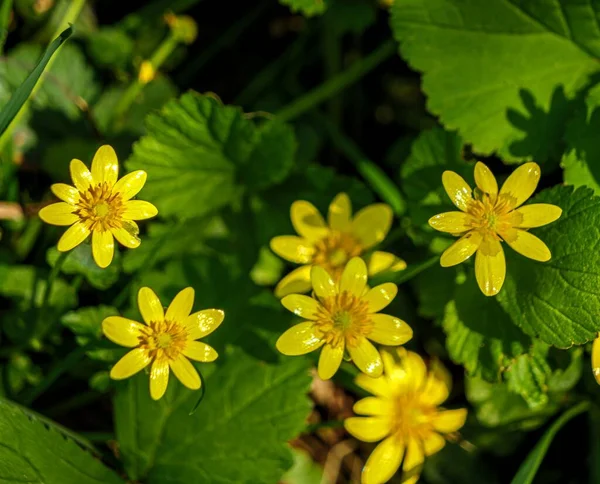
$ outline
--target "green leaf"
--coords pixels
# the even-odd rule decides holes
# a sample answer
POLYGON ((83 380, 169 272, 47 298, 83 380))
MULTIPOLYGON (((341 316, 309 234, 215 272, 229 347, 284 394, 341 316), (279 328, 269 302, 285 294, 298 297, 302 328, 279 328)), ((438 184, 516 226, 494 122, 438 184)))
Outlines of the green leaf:
POLYGON ((266 121, 258 126, 244 117, 240 109, 223 105, 211 97, 188 93, 176 100, 167 103, 160 113, 148 115, 146 123, 148 135, 143 137, 134 146, 134 152, 127 162, 128 170, 143 169, 150 173, 144 189, 145 198, 160 207, 162 216, 173 216, 184 219, 203 215, 229 204, 236 199, 242 185, 252 192, 282 181, 292 168, 295 149, 295 138, 291 128, 277 121, 266 121))
POLYGON ((193 416, 189 414, 198 397, 198 392, 189 391, 173 378, 164 398, 156 403, 149 398, 147 375, 140 375, 119 386, 115 402, 116 431, 122 457, 129 476, 134 480, 142 479, 149 484, 169 482, 174 484, 195 482, 265 484, 276 483, 283 473, 293 465, 292 457, 286 442, 300 433, 310 410, 310 404, 306 396, 310 381, 306 360, 299 358, 287 358, 282 364, 270 365, 258 361, 240 351, 231 351, 216 360, 222 365, 205 378, 206 396, 193 416))
MULTIPOLYGON (((61 268, 61 272, 70 275, 74 275, 79 274, 83 275, 90 284, 97 289, 103 290, 109 288, 118 280, 120 271, 120 257, 119 250, 115 251, 115 257, 111 265, 105 269, 101 268, 94 262, 90 244, 81 244, 69 252, 69 253, 61 268)), ((47 252, 46 257, 48 263, 52 268, 61 254, 55 247, 51 247, 47 252)))
POLYGON ((6 400, 0 400, 0 448, 1 478, 2 482, 42 482, 46 484, 94 484, 103 483, 108 484, 125 483, 116 474, 103 465, 97 457, 81 447, 82 441, 74 441, 71 433, 53 423, 6 400))
POLYGON ((422 86, 428 99, 428 107, 450 129, 457 129, 467 142, 472 143, 474 151, 486 155, 498 152, 504 160, 534 159, 540 162, 559 157, 565 119, 570 109, 570 102, 591 74, 599 70, 600 38, 596 23, 600 7, 592 3, 585 9, 577 2, 546 0, 527 2, 511 0, 491 0, 484 2, 477 0, 409 0, 393 2, 391 24, 395 37, 400 43, 400 52, 413 69, 423 72, 422 86))
POLYGON ((307 17, 323 14, 326 10, 330 1, 331 0, 278 0, 283 5, 288 6, 293 13, 300 13, 307 17))
POLYGON ((98 65, 106 67, 125 69, 130 61, 133 54, 134 43, 132 39, 121 29, 113 27, 102 27, 87 38, 89 54, 98 65))
POLYGON ((546 358, 549 347, 543 343, 535 340, 530 353, 518 356, 506 372, 505 375, 509 390, 520 395, 528 404, 530 408, 536 408, 548 404, 547 385, 547 380, 550 376, 551 370, 546 358))
POLYGON ((323 467, 314 461, 310 453, 304 450, 294 448, 292 451, 294 462, 293 466, 278 482, 282 484, 321 484, 323 479, 323 467))
POLYGON ((423 476, 428 484, 480 484, 484 482, 487 484, 498 484, 501 482, 499 477, 494 473, 494 469, 491 462, 486 462, 485 457, 480 450, 467 450, 458 445, 446 445, 441 451, 427 458, 423 470, 423 476))
POLYGON ((600 236, 600 199, 594 196, 591 189, 581 188, 574 191, 572 187, 559 186, 544 191, 532 199, 532 203, 549 203, 561 207, 563 211, 561 218, 553 223, 531 231, 548 245, 552 253, 552 259, 545 263, 537 262, 517 254, 507 247, 507 275, 505 283, 497 299, 515 323, 527 334, 540 337, 546 343, 563 348, 593 340, 600 329, 600 322, 596 316, 600 311, 600 253, 594 249, 600 236))
POLYGON ((332 29, 336 36, 341 36, 347 33, 361 34, 376 21, 376 10, 375 5, 371 2, 363 0, 339 0, 331 3, 331 4, 323 16, 324 21, 327 29, 332 29))

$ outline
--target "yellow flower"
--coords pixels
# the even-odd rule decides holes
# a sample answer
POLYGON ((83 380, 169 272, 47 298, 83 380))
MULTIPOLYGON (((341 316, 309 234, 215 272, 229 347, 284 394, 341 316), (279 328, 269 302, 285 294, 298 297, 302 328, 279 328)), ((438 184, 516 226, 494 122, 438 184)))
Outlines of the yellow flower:
POLYGON ((117 316, 108 317, 102 321, 102 329, 106 337, 118 344, 133 349, 117 362, 110 372, 110 377, 117 380, 128 378, 151 364, 150 375, 150 395, 155 400, 160 399, 166 391, 170 369, 186 387, 195 390, 201 387, 200 377, 188 358, 200 362, 212 362, 218 357, 217 352, 210 346, 197 340, 210 334, 220 325, 224 318, 224 311, 215 309, 207 309, 190 314, 193 306, 194 298, 194 289, 189 287, 179 292, 169 306, 165 314, 162 304, 151 288, 143 287, 138 292, 138 305, 145 324, 117 316))
POLYGON ((597 383, 600 384, 600 336, 597 336, 593 343, 592 350, 592 355, 591 361, 593 374, 595 378, 597 383))
POLYGON ((306 354, 323 346, 318 363, 318 373, 321 379, 329 379, 335 374, 340 365, 346 350, 359 369, 369 375, 376 377, 382 375, 383 365, 379 352, 369 340, 382 344, 395 346, 406 343, 412 338, 412 329, 401 319, 378 312, 390 304, 397 293, 397 286, 392 283, 385 283, 371 289, 367 289, 367 267, 362 259, 355 257, 348 262, 338 283, 321 266, 314 266, 311 271, 312 284, 316 298, 298 294, 285 296, 281 302, 289 310, 307 320, 290 328, 278 338, 276 346, 281 353, 292 356, 306 354))
POLYGON ((64 252, 69 251, 86 240, 91 232, 93 258, 99 267, 104 268, 110 264, 113 258, 115 237, 124 247, 136 248, 140 245, 139 230, 135 220, 144 220, 155 216, 158 212, 155 206, 148 202, 139 200, 131 200, 144 186, 146 179, 146 172, 138 170, 128 174, 117 181, 119 168, 117 156, 112 146, 104 145, 99 148, 94 156, 90 172, 83 162, 74 158, 70 164, 70 172, 74 186, 60 183, 51 185, 52 192, 63 201, 43 207, 39 213, 40 218, 48 224, 71 227, 62 235, 58 243, 58 250, 64 252))
POLYGON ((354 406, 354 412, 366 417, 352 417, 345 420, 344 425, 348 432, 358 439, 367 442, 383 441, 375 448, 362 469, 362 484, 380 484, 390 480, 402 464, 405 477, 404 484, 417 482, 424 458, 441 450, 445 444, 444 434, 455 432, 464 425, 467 413, 466 409, 441 410, 437 407, 448 398, 451 386, 451 377, 443 365, 435 360, 429 371, 423 360, 418 354, 399 348, 396 356, 386 350, 382 351, 385 370, 384 376, 372 378, 362 374, 355 379, 357 385, 374 395, 358 401, 354 406))
MULTIPOLYGON (((318 265, 326 269, 337 282, 347 261, 353 257, 362 255, 385 238, 391 226, 393 213, 387 204, 373 204, 362 209, 353 218, 350 198, 344 193, 340 193, 334 199, 329 207, 327 224, 316 208, 311 203, 302 200, 294 202, 291 207, 291 221, 299 236, 277 236, 272 239, 270 245, 272 250, 281 257, 291 262, 304 264, 283 278, 276 287, 275 293, 279 298, 292 293, 305 293, 311 289, 310 277, 312 265, 318 265)), ((400 270, 406 268, 406 263, 391 253, 375 251, 366 258, 370 275, 386 270, 400 270)))
POLYGON ((561 216, 562 210, 557 206, 549 204, 531 204, 519 208, 534 192, 540 178, 540 167, 535 163, 527 163, 517 168, 506 180, 499 192, 495 177, 486 165, 478 161, 475 167, 475 180, 477 187, 473 192, 464 179, 454 172, 446 170, 442 176, 443 185, 452 201, 461 211, 443 213, 430 218, 429 223, 434 229, 462 237, 442 254, 440 262, 443 267, 453 266, 464 261, 476 253, 475 266, 476 277, 481 291, 487 296, 496 295, 502 287, 506 272, 506 264, 501 241, 505 242, 520 254, 532 259, 544 262, 550 260, 551 254, 547 246, 526 229, 543 226, 556 220, 561 216))

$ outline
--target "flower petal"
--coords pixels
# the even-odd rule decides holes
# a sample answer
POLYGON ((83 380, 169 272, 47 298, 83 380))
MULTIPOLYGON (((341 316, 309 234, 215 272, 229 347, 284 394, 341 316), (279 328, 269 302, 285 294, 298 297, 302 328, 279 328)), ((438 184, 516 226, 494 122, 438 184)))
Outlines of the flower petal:
POLYGON ((421 356, 414 352, 405 350, 404 348, 398 348, 397 352, 401 360, 401 366, 405 373, 405 377, 407 389, 413 391, 419 391, 423 388, 427 375, 427 367, 421 356))
POLYGON ((346 193, 339 193, 334 199, 329 206, 328 215, 328 223, 331 229, 343 232, 348 232, 350 229, 352 212, 352 208, 350 199, 346 193))
POLYGON ((517 214, 520 216, 517 223, 513 226, 521 228, 533 228, 543 226, 557 220, 562 214, 562 209, 556 205, 548 204, 530 204, 521 207, 515 210, 510 215, 517 214))
POLYGON ((362 296, 365 290, 367 283, 367 268, 365 262, 359 257, 353 257, 346 265, 342 273, 340 281, 340 292, 348 291, 350 293, 358 297, 362 296))
POLYGON ((185 356, 193 360, 201 362, 211 362, 216 360, 219 354, 209 345, 199 341, 188 341, 185 348, 182 352, 185 356))
POLYGON ((189 360, 183 356, 181 354, 177 359, 169 361, 169 365, 174 374, 184 386, 192 390, 198 390, 201 386, 201 380, 197 371, 189 360))
POLYGON ((597 383, 600 384, 600 337, 596 337, 593 343, 592 348, 591 359, 592 371, 597 383))
POLYGON ((164 394, 168 385, 169 373, 169 365, 167 360, 163 359, 156 359, 152 365, 150 373, 150 395, 153 400, 159 400, 164 394))
POLYGON ((451 375, 441 362, 437 359, 433 359, 429 367, 429 372, 421 393, 420 401, 426 405, 437 406, 443 403, 449 396, 452 385, 451 375))
POLYGON ((398 291, 397 285, 393 283, 383 283, 369 290, 362 300, 368 304, 368 313, 375 313, 383 309, 389 305, 396 296, 398 291))
POLYGON ((373 323, 372 331, 366 336, 371 340, 379 344, 393 346, 401 345, 409 341, 413 335, 413 330, 406 322, 396 317, 384 314, 374 314, 370 316, 373 323))
POLYGON ((274 291, 276 297, 281 298, 288 294, 301 293, 305 293, 311 290, 312 286, 310 276, 312 265, 304 265, 294 270, 285 276, 277 285, 274 291))
POLYGON ((105 268, 109 266, 112 261, 114 253, 114 237, 110 231, 106 231, 94 230, 92 234, 92 253, 95 263, 101 268, 105 268))
POLYGON ((187 287, 179 292, 172 301, 167 310, 166 313, 165 319, 171 321, 183 322, 190 314, 192 310, 194 301, 195 293, 194 289, 191 287, 187 287))
POLYGON ((79 202, 80 196, 79 191, 75 187, 62 183, 57 183, 52 185, 51 186, 51 190, 54 194, 57 197, 63 201, 73 205, 79 202))
POLYGON ((336 284, 333 279, 326 270, 319 266, 313 266, 311 272, 311 280, 313 289, 316 295, 321 299, 334 296, 339 292, 336 284))
POLYGON ((144 321, 148 324, 152 322, 157 322, 164 321, 164 309, 159 299, 152 289, 148 287, 142 287, 138 293, 138 306, 144 321))
POLYGON ((188 340, 194 340, 205 337, 219 327, 225 316, 224 311, 216 309, 206 309, 194 313, 187 317, 183 323, 188 331, 188 340))
POLYGON ((348 345, 347 349, 350 356, 358 368, 363 372, 371 377, 378 377, 382 375, 383 371, 383 365, 380 354, 373 344, 363 337, 358 342, 357 346, 352 346, 348 345))
POLYGON ((477 162, 474 172, 474 176, 477 187, 483 192, 493 196, 494 199, 496 194, 497 196, 498 190, 498 185, 496 179, 491 171, 485 164, 481 162, 477 162))
POLYGON ((90 235, 90 231, 86 224, 81 222, 77 222, 70 227, 69 227, 61 237, 58 242, 57 247, 59 251, 64 252, 68 251, 72 249, 82 243, 90 235))
POLYGON ((284 297, 281 301, 282 305, 287 309, 303 319, 313 320, 317 320, 317 314, 321 306, 319 302, 314 298, 298 294, 292 294, 284 297))
POLYGON ((381 484, 386 482, 392 478, 399 468, 404 454, 404 445, 401 439, 396 436, 392 435, 381 442, 373 451, 367 460, 362 472, 361 481, 362 484, 381 484))
POLYGON ((307 201, 301 200, 293 202, 290 210, 292 223, 297 233, 303 237, 310 241, 316 241, 326 236, 330 232, 322 216, 313 204, 307 201))
POLYGON ((472 228, 470 224, 472 218, 470 214, 463 212, 453 211, 451 212, 447 212, 436 215, 430 218, 428 222, 430 226, 436 230, 453 234, 459 234, 467 231, 472 228))
POLYGON ((438 412, 431 421, 435 430, 442 433, 450 433, 459 430, 465 423, 467 415, 467 409, 457 409, 455 410, 449 410, 438 412))
POLYGON ((64 202, 57 202, 43 207, 39 212, 39 217, 45 222, 52 225, 63 226, 69 226, 80 220, 79 216, 78 216, 72 212, 77 209, 71 204, 64 202))
POLYGON ((392 431, 392 426, 389 418, 381 417, 352 417, 346 419, 344 422, 344 426, 351 435, 360 440, 366 442, 375 442, 380 440, 387 436, 392 431))
POLYGON ((292 327, 285 331, 279 338, 276 343, 277 348, 283 355, 293 356, 302 355, 315 350, 322 346, 325 342, 320 336, 312 322, 303 322, 292 327))
POLYGON ((454 205, 462 211, 467 211, 469 203, 472 199, 472 191, 470 187, 462 177, 456 173, 451 171, 444 171, 442 175, 442 182, 446 192, 454 205))
POLYGON ((343 358, 344 352, 344 344, 339 344, 335 346, 326 343, 322 348, 318 363, 318 375, 323 380, 327 380, 333 377, 339 368, 343 358))
POLYGON ((141 244, 141 240, 138 236, 139 232, 139 228, 134 221, 122 221, 122 226, 118 228, 111 228, 111 232, 116 239, 119 243, 128 248, 137 248, 141 244))
POLYGON ((149 202, 140 200, 128 200, 124 205, 124 210, 122 216, 124 219, 135 220, 143 220, 154 217, 158 214, 158 210, 154 205, 149 202))
POLYGON ((381 416, 390 415, 394 410, 392 400, 375 397, 367 397, 360 400, 354 404, 353 409, 354 413, 373 416, 381 416))
POLYGON ((140 343, 139 337, 144 327, 141 323, 125 318, 118 316, 112 316, 105 318, 102 322, 102 330, 105 336, 116 344, 127 347, 137 347, 140 343))
POLYGON ((442 267, 450 267, 462 263, 474 254, 479 247, 482 241, 482 235, 476 231, 472 231, 467 233, 445 250, 440 259, 440 263, 442 267))
POLYGON ((305 239, 295 236, 278 236, 271 239, 270 244, 271 250, 284 259, 292 262, 305 264, 311 262, 315 251, 315 249, 311 243, 305 239))
POLYGON ((112 368, 110 372, 110 377, 113 379, 118 380, 127 378, 137 373, 150 364, 151 360, 150 356, 148 354, 147 350, 141 348, 137 348, 130 351, 121 358, 112 368))
POLYGON ((446 440, 439 433, 431 432, 423 441, 423 449, 426 456, 430 456, 440 451, 446 445, 446 440))
POLYGON ((541 175, 540 167, 536 163, 530 162, 518 167, 505 181, 500 191, 500 195, 507 197, 512 208, 518 207, 524 203, 532 195, 536 188, 541 175))
POLYGON ((111 187, 117 182, 119 168, 117 156, 115 150, 109 145, 102 145, 96 152, 92 161, 91 170, 92 177, 95 183, 98 184, 105 182, 111 187))
POLYGON ((358 386, 366 391, 371 393, 374 395, 382 397, 389 397, 391 393, 391 390, 385 377, 373 378, 367 375, 361 373, 355 378, 355 382, 358 386))
POLYGON ((499 241, 491 237, 486 237, 482 243, 477 253, 475 261, 475 273, 478 284, 482 292, 487 296, 493 296, 499 293, 505 279, 506 271, 506 264, 503 250, 499 241))
POLYGON ((383 240, 387 235, 391 226, 393 217, 393 213, 389 205, 383 204, 374 204, 361 209, 355 216, 352 222, 351 227, 352 234, 357 238, 364 250, 374 246, 383 240))
POLYGON ((551 252, 543 241, 534 235, 527 231, 519 229, 512 229, 501 234, 506 243, 508 243, 512 249, 526 257, 537 261, 546 262, 551 259, 551 252))
POLYGON ((86 166, 82 161, 77 159, 73 159, 70 164, 70 173, 73 183, 79 192, 83 192, 87 191, 90 187, 94 185, 94 181, 90 172, 86 166))
POLYGON ((415 484, 419 479, 424 459, 424 454, 421 443, 416 439, 412 438, 408 440, 406 448, 406 453, 403 464, 403 469, 404 473, 402 482, 405 484, 415 484))
POLYGON ((365 258, 368 274, 371 276, 387 270, 396 271, 402 270, 406 268, 406 262, 391 253, 382 251, 375 251, 365 258))
POLYGON ((119 193, 123 201, 127 201, 134 197, 143 187, 146 181, 147 175, 145 171, 141 170, 137 170, 124 176, 116 182, 112 189, 113 194, 119 193))

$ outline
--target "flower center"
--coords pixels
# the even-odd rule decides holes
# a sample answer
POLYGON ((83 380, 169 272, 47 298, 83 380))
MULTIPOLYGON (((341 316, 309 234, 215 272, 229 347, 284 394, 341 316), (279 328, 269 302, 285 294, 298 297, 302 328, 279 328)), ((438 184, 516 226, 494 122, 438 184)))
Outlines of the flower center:
POLYGON ((122 216, 124 209, 124 204, 119 193, 112 194, 112 189, 106 182, 90 187, 86 192, 80 192, 80 198, 77 204, 77 209, 74 213, 79 216, 82 221, 88 224, 91 230, 97 230, 106 231, 112 228, 117 228, 121 227, 122 216))
POLYGON ((486 193, 476 193, 476 197, 469 204, 467 211, 472 218, 470 222, 472 229, 480 230, 486 234, 491 235, 497 238, 496 234, 503 232, 513 227, 515 221, 515 217, 510 200, 502 195, 499 195, 495 198, 486 193))
POLYGON ((360 298, 346 291, 340 294, 326 298, 322 302, 321 308, 316 315, 317 319, 315 323, 323 339, 328 343, 336 346, 344 341, 348 346, 355 347, 360 338, 370 333, 373 324, 368 312, 368 304, 360 298))
POLYGON ((413 392, 400 395, 396 398, 393 420, 393 425, 395 432, 404 437, 411 437, 419 439, 425 438, 433 429, 431 421, 435 413, 435 408, 430 406, 425 406, 419 402, 419 394, 413 392))
POLYGON ((326 269, 335 280, 338 281, 345 265, 352 257, 359 256, 363 250, 359 243, 349 234, 345 233, 333 231, 315 244, 315 254, 313 257, 313 264, 319 265, 326 269))
POLYGON ((171 360, 175 360, 186 347, 188 333, 184 326, 178 323, 169 321, 161 321, 159 322, 152 322, 145 327, 139 337, 140 347, 147 350, 151 358, 165 358, 171 360))

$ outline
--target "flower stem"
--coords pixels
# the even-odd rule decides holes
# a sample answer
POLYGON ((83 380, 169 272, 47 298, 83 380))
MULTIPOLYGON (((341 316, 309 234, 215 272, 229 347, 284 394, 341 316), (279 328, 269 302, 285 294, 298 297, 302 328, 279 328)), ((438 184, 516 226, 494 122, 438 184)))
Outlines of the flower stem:
POLYGON ((392 282, 396 284, 401 284, 410 280, 434 265, 439 261, 439 256, 435 255, 424 261, 416 264, 412 264, 402 271, 385 272, 374 276, 370 282, 373 287, 380 284, 388 282, 392 282))

